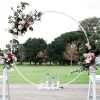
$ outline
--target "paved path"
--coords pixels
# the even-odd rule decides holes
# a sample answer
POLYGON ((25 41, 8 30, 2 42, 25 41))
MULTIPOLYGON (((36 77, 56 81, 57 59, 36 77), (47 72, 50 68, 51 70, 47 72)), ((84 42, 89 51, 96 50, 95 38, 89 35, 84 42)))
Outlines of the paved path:
MULTIPOLYGON (((88 86, 88 84, 79 85, 77 84, 78 85, 73 84, 67 85, 64 86, 64 89, 60 90, 40 90, 36 88, 38 87, 28 84, 24 84, 22 85, 10 85, 10 94, 11 100, 87 100, 88 86)), ((97 88, 97 95, 99 95, 100 97, 100 86, 98 83, 97 88)), ((0 86, 0 92, 1 90, 1 84, 0 86)), ((98 99, 96 100, 100 100, 100 98, 98 99)))

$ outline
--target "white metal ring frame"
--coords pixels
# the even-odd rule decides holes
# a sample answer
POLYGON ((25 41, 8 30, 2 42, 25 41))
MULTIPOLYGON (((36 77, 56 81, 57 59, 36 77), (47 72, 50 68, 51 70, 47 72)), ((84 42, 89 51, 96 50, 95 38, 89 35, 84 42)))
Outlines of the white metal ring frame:
MULTIPOLYGON (((49 13, 56 13, 61 14, 65 16, 70 18, 71 19, 76 23, 77 23, 84 33, 84 34, 86 37, 87 43, 89 43, 89 40, 87 35, 84 29, 80 24, 78 21, 77 21, 72 17, 64 13, 56 11, 45 11, 43 12, 42 13, 42 14, 49 13)), ((15 64, 14 62, 14 64, 15 68, 19 74, 24 80, 33 85, 38 85, 34 83, 24 76, 19 70, 15 64)), ((75 77, 73 77, 75 78, 70 81, 64 84, 69 84, 76 80, 81 74, 83 72, 81 72, 75 77)))

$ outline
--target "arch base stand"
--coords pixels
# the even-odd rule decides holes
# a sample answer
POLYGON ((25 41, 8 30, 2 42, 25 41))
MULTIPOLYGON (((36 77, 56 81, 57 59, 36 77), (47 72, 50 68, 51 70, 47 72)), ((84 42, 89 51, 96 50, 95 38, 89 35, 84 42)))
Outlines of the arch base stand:
POLYGON ((96 83, 100 83, 100 75, 96 75, 96 70, 92 65, 89 69, 90 73, 89 79, 89 83, 88 94, 87 100, 100 100, 100 97, 99 99, 96 95, 96 83))
POLYGON ((1 100, 10 100, 10 95, 9 88, 8 75, 8 69, 5 67, 3 70, 3 74, 4 75, 0 76, 0 79, 2 83, 2 95, 1 100))

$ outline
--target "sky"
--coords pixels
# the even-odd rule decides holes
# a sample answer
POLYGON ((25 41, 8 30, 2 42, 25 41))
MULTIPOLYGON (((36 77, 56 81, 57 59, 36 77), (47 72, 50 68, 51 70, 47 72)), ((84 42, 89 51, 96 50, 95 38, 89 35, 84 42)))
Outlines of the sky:
POLYGON ((38 22, 34 23, 33 27, 34 31, 30 31, 26 32, 23 36, 18 37, 19 42, 22 43, 26 41, 29 37, 34 38, 43 38, 48 43, 49 43, 54 40, 54 38, 58 37, 59 36, 63 33, 69 31, 73 31, 78 29, 78 25, 75 21, 70 18, 71 17, 75 19, 78 22, 87 18, 97 16, 95 17, 100 17, 100 0, 2 0, 0 4, 0 23, 1 21, 0 28, 0 48, 4 49, 6 44, 8 44, 11 39, 12 39, 12 36, 9 32, 8 34, 7 28, 9 27, 8 20, 8 16, 12 14, 10 7, 16 8, 17 5, 22 1, 28 2, 30 5, 30 6, 26 8, 26 12, 33 11, 35 10, 43 12, 43 14, 40 22, 38 22), (47 11, 56 11, 54 12, 45 12, 47 11), (59 13, 54 13, 56 12, 61 12, 59 13), (60 14, 60 13, 64 13, 65 14, 60 14), (67 16, 71 16, 69 17, 67 16))

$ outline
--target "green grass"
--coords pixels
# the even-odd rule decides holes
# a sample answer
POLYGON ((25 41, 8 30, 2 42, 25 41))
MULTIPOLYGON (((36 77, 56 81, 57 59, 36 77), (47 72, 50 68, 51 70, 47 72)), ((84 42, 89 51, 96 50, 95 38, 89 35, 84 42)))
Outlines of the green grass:
MULTIPOLYGON (((77 66, 32 66, 26 65, 28 66, 23 65, 25 66, 17 66, 20 72, 27 78, 34 83, 40 83, 38 82, 45 80, 48 76, 49 78, 47 79, 52 80, 53 80, 53 77, 57 76, 60 80, 61 83, 64 84, 70 81, 76 77, 79 73, 77 72, 73 74, 69 73, 72 72, 74 70, 76 70, 80 68, 77 66), (46 74, 50 73, 49 74, 49 75, 46 74)), ((18 73, 15 69, 14 71, 9 73, 9 79, 10 83, 19 84, 27 83, 18 73)), ((87 84, 88 82, 88 72, 84 71, 78 78, 79 79, 77 79, 71 84, 87 84)), ((2 67, 4 66, 0 66, 0 74, 2 74, 2 67)), ((97 74, 100 74, 100 72, 98 69, 97 74)))

